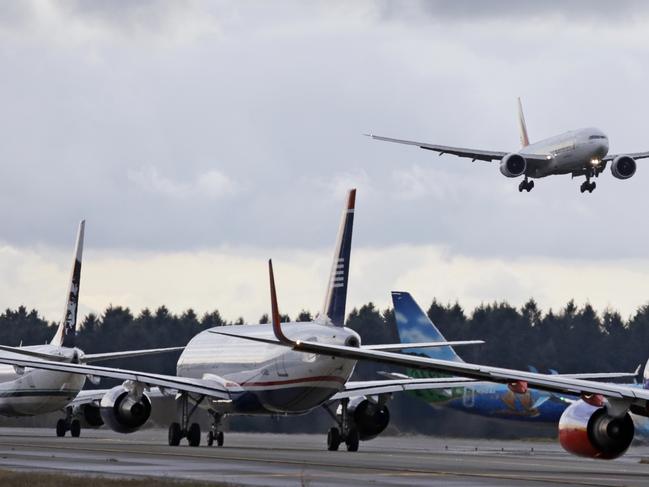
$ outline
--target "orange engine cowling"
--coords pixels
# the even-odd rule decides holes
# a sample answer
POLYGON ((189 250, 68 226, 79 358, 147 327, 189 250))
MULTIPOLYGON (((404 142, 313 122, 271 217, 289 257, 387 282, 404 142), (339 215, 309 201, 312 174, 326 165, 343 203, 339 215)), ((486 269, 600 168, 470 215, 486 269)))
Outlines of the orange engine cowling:
POLYGON ((559 422, 559 440, 562 447, 567 451, 575 455, 601 459, 614 459, 624 454, 630 445, 634 437, 634 425, 630 415, 626 413, 620 417, 616 417, 609 415, 604 407, 595 407, 583 401, 579 400, 567 408, 562 415, 559 422))

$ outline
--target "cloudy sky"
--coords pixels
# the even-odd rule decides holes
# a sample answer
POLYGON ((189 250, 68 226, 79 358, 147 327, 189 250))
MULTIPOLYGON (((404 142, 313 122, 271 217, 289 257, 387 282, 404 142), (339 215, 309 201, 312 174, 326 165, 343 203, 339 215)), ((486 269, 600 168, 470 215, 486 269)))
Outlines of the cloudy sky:
POLYGON ((562 307, 568 299, 619 309, 626 317, 649 300, 649 229, 644 220, 649 172, 641 161, 636 177, 622 182, 606 171, 593 194, 579 194, 580 181, 564 176, 538 180, 531 194, 519 194, 516 181, 502 177, 495 163, 479 163, 367 139, 365 132, 445 144, 497 150, 518 149, 515 97, 523 98, 530 138, 535 140, 574 128, 596 125, 609 135, 612 152, 649 150, 647 82, 649 78, 649 5, 644 2, 409 2, 353 2, 33 1, 0 3, 0 309, 24 304, 55 320, 61 312, 76 225, 81 218, 88 219, 82 288, 82 312, 103 310, 109 304, 130 306, 135 311, 164 304, 176 312, 191 307, 201 312, 218 308, 227 317, 255 320, 269 308, 265 259, 274 257, 283 312, 320 308, 339 215, 347 187, 359 188, 349 305, 360 305, 370 300, 387 307, 391 289, 409 290, 426 305, 435 297, 471 306, 499 299, 520 305, 532 296, 546 309, 562 307))

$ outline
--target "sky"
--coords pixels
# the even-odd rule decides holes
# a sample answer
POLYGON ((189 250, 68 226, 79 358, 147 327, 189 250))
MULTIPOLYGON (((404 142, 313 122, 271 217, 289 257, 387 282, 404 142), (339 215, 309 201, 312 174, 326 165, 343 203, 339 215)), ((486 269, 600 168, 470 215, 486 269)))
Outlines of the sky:
POLYGON ((649 62, 649 5, 644 2, 476 2, 460 1, 254 2, 25 0, 0 4, 0 309, 25 304, 52 320, 60 319, 78 220, 88 219, 80 307, 82 313, 103 311, 109 304, 128 306, 135 311, 165 305, 177 313, 191 307, 200 313, 217 309, 227 318, 254 321, 269 308, 265 260, 274 258, 281 311, 294 315, 302 309, 320 310, 344 194, 352 186, 358 190, 349 297, 349 308, 371 301, 386 308, 391 290, 408 290, 426 306, 435 298, 443 302, 459 302, 468 308, 497 300, 519 306, 533 297, 543 309, 559 309, 569 300, 619 310, 625 318, 649 301, 649 229, 643 220, 649 174, 641 160, 635 177, 621 182, 605 171, 592 195, 578 192, 581 181, 565 176, 540 179, 531 193, 519 194, 518 180, 503 178, 496 163, 474 162, 368 139, 364 133, 500 151, 519 149, 515 97, 522 98, 531 141, 576 128, 596 126, 609 136, 611 153, 649 150, 647 130, 649 62))

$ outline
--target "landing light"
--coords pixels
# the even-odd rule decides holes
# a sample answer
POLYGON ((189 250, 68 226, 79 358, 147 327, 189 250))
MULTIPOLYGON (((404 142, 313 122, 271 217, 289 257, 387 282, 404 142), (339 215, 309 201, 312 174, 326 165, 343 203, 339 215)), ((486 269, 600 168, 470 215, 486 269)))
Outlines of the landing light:
POLYGON ((596 158, 592 158, 594 159, 590 159, 592 160, 590 161, 593 166, 597 166, 599 165, 601 161, 598 159, 596 158))

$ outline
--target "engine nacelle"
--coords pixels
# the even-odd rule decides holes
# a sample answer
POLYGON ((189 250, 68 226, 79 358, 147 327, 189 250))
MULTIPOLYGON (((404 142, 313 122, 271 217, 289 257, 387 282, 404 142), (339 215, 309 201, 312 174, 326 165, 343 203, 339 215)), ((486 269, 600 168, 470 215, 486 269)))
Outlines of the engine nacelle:
POLYGON ((614 177, 620 179, 627 179, 631 177, 635 174, 637 166, 635 159, 629 156, 621 155, 616 157, 612 162, 611 171, 614 177))
POLYGON ((559 440, 562 447, 567 451, 575 455, 603 459, 614 459, 624 454, 634 439, 634 424, 628 412, 620 417, 613 417, 602 407, 593 407, 580 399, 567 408, 562 415, 559 422, 559 440))
POLYGON ((106 425, 114 431, 121 433, 130 433, 137 430, 146 423, 151 413, 151 402, 147 395, 143 394, 139 397, 132 394, 131 391, 123 386, 117 386, 106 393, 102 398, 100 404, 100 409, 101 417, 106 425))
POLYGON ((100 428, 104 423, 101 415, 100 408, 92 404, 81 404, 73 408, 72 415, 76 418, 80 420, 82 425, 85 427, 100 428))
POLYGON ((500 170, 503 175, 511 178, 518 177, 524 174, 527 168, 527 164, 525 158, 521 155, 516 153, 512 153, 505 156, 501 161, 500 166, 500 170))
POLYGON ((358 432, 361 441, 365 441, 373 439, 386 429, 390 420, 390 414, 386 405, 379 402, 372 401, 363 396, 351 399, 348 408, 348 413, 353 420, 358 432))

